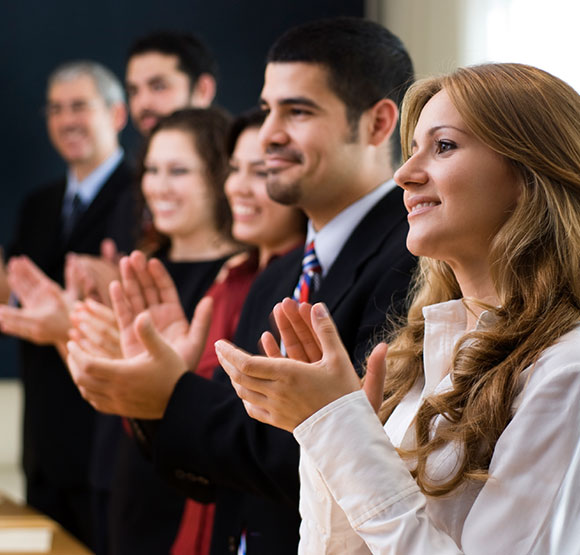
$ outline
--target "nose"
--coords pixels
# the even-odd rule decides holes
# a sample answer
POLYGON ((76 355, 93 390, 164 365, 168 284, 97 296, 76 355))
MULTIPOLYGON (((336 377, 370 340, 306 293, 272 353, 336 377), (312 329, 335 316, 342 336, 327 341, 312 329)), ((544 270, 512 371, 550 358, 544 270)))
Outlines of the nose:
POLYGON ((282 121, 275 110, 271 110, 266 117, 259 131, 258 139, 261 146, 264 151, 272 144, 283 145, 289 142, 289 136, 285 129, 282 121))
POLYGON ((57 125, 60 127, 67 127, 76 123, 79 119, 79 115, 72 110, 70 106, 67 106, 62 109, 56 114, 51 115, 49 119, 53 122, 52 123, 57 125))
POLYGON ((64 128, 68 127, 72 125, 76 122, 76 116, 69 110, 64 110, 56 119, 56 124, 64 128))
POLYGON ((150 96, 145 88, 141 88, 134 92, 129 101, 132 114, 137 115, 144 109, 150 109, 150 96))
POLYGON ((414 186, 423 185, 428 181, 428 175, 424 168, 420 155, 414 154, 396 171, 393 178, 397 185, 404 189, 408 189, 414 186))
POLYGON ((251 190, 248 173, 241 167, 230 173, 225 183, 225 189, 226 195, 231 196, 235 195, 244 196, 249 196, 251 190))
POLYGON ((159 170, 154 174, 145 174, 145 175, 142 181, 142 189, 145 196, 151 196, 162 197, 171 191, 171 179, 167 172, 159 170))

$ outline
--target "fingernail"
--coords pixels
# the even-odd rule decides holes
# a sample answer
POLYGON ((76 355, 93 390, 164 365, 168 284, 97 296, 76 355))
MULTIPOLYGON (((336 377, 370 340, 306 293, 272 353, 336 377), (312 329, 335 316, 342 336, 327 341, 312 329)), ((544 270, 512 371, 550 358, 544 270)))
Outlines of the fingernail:
POLYGON ((328 310, 325 304, 323 303, 317 303, 313 308, 314 313, 316 317, 316 318, 321 319, 327 318, 329 315, 328 310))

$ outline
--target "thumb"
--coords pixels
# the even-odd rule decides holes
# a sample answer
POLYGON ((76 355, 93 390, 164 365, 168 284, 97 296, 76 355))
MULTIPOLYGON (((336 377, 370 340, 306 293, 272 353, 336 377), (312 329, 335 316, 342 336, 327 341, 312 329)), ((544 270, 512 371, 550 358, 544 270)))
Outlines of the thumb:
POLYGON ((375 411, 377 413, 383 401, 384 389, 384 382, 386 374, 386 362, 385 358, 387 353, 388 347, 386 343, 379 343, 373 350, 368 359, 367 364, 367 371, 364 380, 363 389, 366 394, 369 401, 375 411))
POLYGON ((213 308, 213 299, 210 297, 204 297, 199 302, 195 309, 188 334, 191 337, 197 337, 201 339, 204 344, 205 344, 211 323, 212 312, 213 308))
POLYGON ((324 303, 317 303, 312 307, 311 316, 311 320, 313 328, 322 348, 323 354, 335 351, 339 349, 344 351, 344 347, 341 340, 337 329, 324 303))
POLYGON ((186 361, 188 368, 196 368, 202 356, 210 329, 213 305, 213 299, 210 297, 203 297, 196 307, 187 335, 187 345, 182 354, 186 361))
POLYGON ((81 288, 80 284, 81 278, 76 260, 76 255, 72 253, 69 253, 66 258, 64 273, 64 280, 65 292, 69 295, 72 300, 77 300, 81 298, 81 288))
POLYGON ((171 349, 163 339, 153 325, 150 316, 147 312, 141 312, 136 318, 134 324, 135 333, 146 349, 153 358, 164 358, 171 349))
POLYGON ((106 260, 112 263, 117 263, 119 256, 115 242, 111 238, 106 238, 101 241, 100 248, 101 257, 106 260))

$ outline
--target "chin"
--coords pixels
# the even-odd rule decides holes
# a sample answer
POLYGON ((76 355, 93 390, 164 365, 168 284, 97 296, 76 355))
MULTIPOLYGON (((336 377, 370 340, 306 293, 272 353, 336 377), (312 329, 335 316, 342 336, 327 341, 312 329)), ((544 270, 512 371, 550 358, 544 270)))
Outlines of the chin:
POLYGON ((297 182, 287 183, 283 183, 274 176, 271 180, 269 179, 267 183, 267 189, 268 195, 273 201, 286 206, 293 206, 297 204, 301 197, 301 192, 299 184, 297 182))
POLYGON ((232 230, 232 236, 236 241, 250 245, 254 245, 260 242, 260 238, 262 234, 258 231, 254 230, 243 229, 239 230, 234 228, 232 230))
POLYGON ((435 249, 429 243, 432 243, 432 240, 428 241, 415 238, 408 236, 407 239, 406 246, 410 253, 416 256, 434 258, 435 249))

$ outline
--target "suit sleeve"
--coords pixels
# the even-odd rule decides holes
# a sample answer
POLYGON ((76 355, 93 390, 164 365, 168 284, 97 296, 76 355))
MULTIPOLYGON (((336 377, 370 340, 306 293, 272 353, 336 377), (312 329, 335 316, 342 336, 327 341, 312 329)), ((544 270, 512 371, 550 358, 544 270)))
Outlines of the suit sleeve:
MULTIPOLYGON (((249 417, 222 370, 218 370, 212 383, 192 374, 184 375, 177 384, 154 440, 153 456, 158 469, 189 495, 199 498, 204 487, 212 485, 232 488, 274 500, 296 508, 299 495, 298 461, 299 449, 294 437, 289 433, 259 422, 249 417)), ((346 347, 356 365, 363 366, 366 353, 385 323, 385 315, 394 300, 401 301, 405 296, 414 261, 404 247, 405 225, 393 225, 397 230, 389 233, 390 241, 376 240, 376 247, 361 249, 356 236, 352 238, 350 249, 361 258, 360 250, 366 250, 356 274, 352 277, 353 265, 348 276, 350 285, 337 289, 334 306, 331 310, 346 347)), ((257 341, 263 331, 269 327, 268 320, 272 306, 290 293, 296 282, 300 267, 301 249, 271 264, 254 283, 244 307, 234 343, 255 354, 257 341)), ((345 277, 339 273, 343 267, 337 267, 334 275, 328 275, 330 289, 345 277)), ((384 228, 382 215, 378 209, 377 226, 384 228)))
POLYGON ((409 283, 416 265, 416 260, 404 247, 405 227, 401 226, 395 232, 395 240, 382 247, 379 253, 366 263, 353 279, 353 285, 346 298, 332 310, 332 316, 340 332, 341 338, 359 375, 363 375, 366 367, 366 360, 372 349, 378 342, 385 339, 392 326, 406 311, 406 302, 409 283))
MULTIPOLYGON (((159 423, 153 442, 153 457, 158 470, 189 496, 204 502, 214 486, 232 488, 266 497, 296 507, 298 499, 298 445, 291 434, 250 418, 222 369, 218 368, 211 382, 192 373, 185 374, 177 383, 163 418, 159 423)), ((287 285, 278 277, 287 275, 286 261, 280 260, 280 264, 274 263, 257 278, 251 288, 243 308, 234 342, 250 352, 257 353, 257 343, 262 331, 267 329, 270 310, 277 300, 283 298, 287 285)), ((294 266, 294 261, 291 257, 287 264, 294 266)), ((293 281, 295 275, 291 275, 288 280, 293 281)))
POLYGON ((231 386, 204 379, 192 373, 186 373, 178 382, 164 416, 158 428, 154 444, 154 458, 157 468, 176 485, 190 496, 204 502, 210 494, 213 486, 228 487, 270 498, 295 507, 298 501, 298 445, 291 434, 251 419, 231 386))

